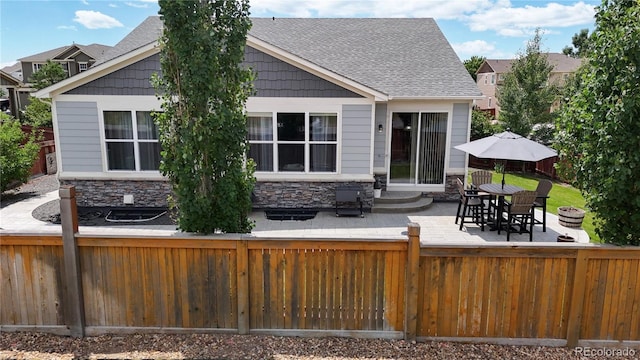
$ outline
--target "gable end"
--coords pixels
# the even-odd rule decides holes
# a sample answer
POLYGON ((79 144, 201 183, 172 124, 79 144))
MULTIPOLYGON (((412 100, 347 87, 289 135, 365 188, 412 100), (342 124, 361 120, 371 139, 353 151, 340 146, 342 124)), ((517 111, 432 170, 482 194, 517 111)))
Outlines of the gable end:
MULTIPOLYGON (((256 97, 304 97, 327 98, 361 98, 362 96, 287 63, 272 56, 247 46, 245 52, 245 60, 244 65, 253 69, 256 73, 254 88, 256 97)), ((152 74, 161 72, 159 54, 155 54, 144 59, 66 92, 65 94, 82 95, 155 95, 155 90, 150 82, 152 74)))
POLYGON ((160 73, 160 67, 159 54, 155 54, 128 66, 78 87, 68 91, 64 94, 85 95, 155 95, 155 90, 150 82, 152 74, 156 73, 160 73))
POLYGON ((296 67, 265 53, 248 46, 245 49, 245 60, 244 64, 252 68, 256 73, 256 78, 254 81, 255 97, 305 97, 328 98, 350 98, 354 97, 361 98, 362 96, 296 67))

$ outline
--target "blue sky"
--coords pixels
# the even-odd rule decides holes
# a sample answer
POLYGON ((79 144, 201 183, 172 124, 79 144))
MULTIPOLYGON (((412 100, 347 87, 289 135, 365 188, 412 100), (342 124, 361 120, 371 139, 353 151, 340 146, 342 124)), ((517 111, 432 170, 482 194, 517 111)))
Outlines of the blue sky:
MULTIPOLYGON (((544 51, 560 52, 564 46, 571 44, 571 37, 582 28, 594 29, 594 9, 601 1, 587 0, 578 1, 568 0, 545 1, 541 0, 304 0, 252 0, 251 5, 252 16, 269 17, 433 17, 462 60, 478 55, 490 58, 510 58, 523 49, 526 42, 537 28, 542 29, 544 51)), ((148 16, 157 14, 159 7, 156 0, 0 0, 0 68, 14 63, 17 59, 76 42, 85 45, 95 43, 114 45, 148 16)))

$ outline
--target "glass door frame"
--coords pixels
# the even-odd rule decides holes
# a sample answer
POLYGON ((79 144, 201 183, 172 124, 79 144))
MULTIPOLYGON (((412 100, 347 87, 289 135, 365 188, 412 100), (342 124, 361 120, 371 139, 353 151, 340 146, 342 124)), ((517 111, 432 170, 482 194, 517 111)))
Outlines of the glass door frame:
MULTIPOLYGON (((452 125, 453 104, 448 107, 443 107, 439 106, 426 109, 422 107, 418 108, 410 106, 406 107, 394 107, 390 106, 387 112, 387 162, 386 166, 387 172, 387 189, 393 191, 411 190, 432 191, 444 191, 446 183, 447 170, 449 166, 451 137, 452 125), (393 129, 392 125, 394 113, 411 113, 418 114, 418 129, 415 130, 420 132, 422 114, 427 113, 447 113, 445 153, 442 182, 438 184, 418 184, 419 161, 419 157, 416 153, 415 159, 413 181, 410 183, 401 183, 393 182, 391 176, 391 167, 392 163, 391 158, 393 129)), ((420 145, 420 135, 418 132, 416 143, 416 150, 420 145)))

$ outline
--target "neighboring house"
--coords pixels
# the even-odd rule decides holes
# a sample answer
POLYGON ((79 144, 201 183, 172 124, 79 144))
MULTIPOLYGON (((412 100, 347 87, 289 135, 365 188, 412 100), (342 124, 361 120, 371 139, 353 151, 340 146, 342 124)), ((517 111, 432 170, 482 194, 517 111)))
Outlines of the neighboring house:
MULTIPOLYGON (((494 114, 497 119, 500 109, 497 99, 496 90, 499 86, 503 84, 506 74, 510 72, 513 59, 486 59, 481 65, 477 71, 477 86, 485 97, 475 102, 479 109, 488 111, 494 114)), ((548 63, 553 66, 552 70, 549 77, 549 82, 562 86, 570 75, 578 69, 583 60, 570 57, 561 53, 548 53, 547 56, 548 63)))
POLYGON ((20 80, 4 70, 0 70, 0 88, 3 94, 0 98, 0 111, 10 113, 12 116, 17 117, 19 107, 19 103, 18 90, 22 85, 20 80))
MULTIPOLYGON (((255 18, 247 39, 244 62, 256 72, 255 93, 246 103, 250 156, 257 162, 254 207, 288 207, 329 208, 334 205, 334 191, 337 184, 361 184, 364 190, 365 204, 372 206, 374 178, 382 179, 387 191, 422 191, 440 197, 455 196, 455 180, 466 173, 466 155, 452 147, 468 141, 473 100, 481 98, 480 92, 433 19, 331 19, 255 18)), ((158 170, 160 155, 157 130, 150 113, 162 108, 148 79, 160 70, 158 40, 163 29, 159 17, 149 17, 88 71, 37 92, 36 96, 53 98, 53 115, 60 183, 76 185, 79 206, 123 206, 124 195, 133 195, 135 206, 165 206, 171 186, 158 170)))
POLYGON ((5 72, 20 80, 20 86, 15 88, 16 97, 14 106, 18 111, 24 109, 29 103, 29 96, 34 89, 31 88, 31 76, 50 60, 61 65, 69 77, 87 70, 101 57, 111 48, 111 46, 96 44, 87 45, 73 44, 72 45, 64 46, 33 55, 18 59, 18 63, 14 65, 1 69, 5 72))

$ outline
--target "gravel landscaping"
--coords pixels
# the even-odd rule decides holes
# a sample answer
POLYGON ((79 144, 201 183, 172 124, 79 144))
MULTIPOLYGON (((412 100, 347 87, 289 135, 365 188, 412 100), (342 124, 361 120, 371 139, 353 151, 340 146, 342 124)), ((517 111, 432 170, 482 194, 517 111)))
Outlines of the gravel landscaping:
MULTIPOLYGON (((3 193, 0 202, 0 208, 7 206, 16 202, 28 199, 32 197, 45 194, 59 189, 59 184, 55 174, 36 177, 32 179, 27 183, 3 193)), ((78 206, 78 223, 82 226, 122 226, 145 225, 175 225, 175 222, 168 213, 150 221, 138 222, 111 222, 106 220, 107 216, 112 209, 107 207, 86 207, 78 206)), ((37 220, 48 222, 59 223, 60 205, 60 200, 53 200, 42 205, 33 210, 32 215, 37 220)))
POLYGON ((271 336, 194 334, 190 335, 167 335, 139 334, 123 336, 102 336, 79 339, 34 333, 1 333, 0 338, 0 359, 113 359, 117 358, 138 359, 250 359, 305 360, 396 359, 579 359, 571 349, 533 346, 508 346, 443 342, 409 342, 401 340, 374 340, 370 339, 275 337, 271 336))
POLYGON ((3 192, 0 198, 0 208, 4 207, 19 201, 25 200, 32 197, 45 194, 49 192, 57 190, 59 188, 59 184, 55 174, 50 175, 45 175, 33 178, 28 182, 17 187, 3 192))

